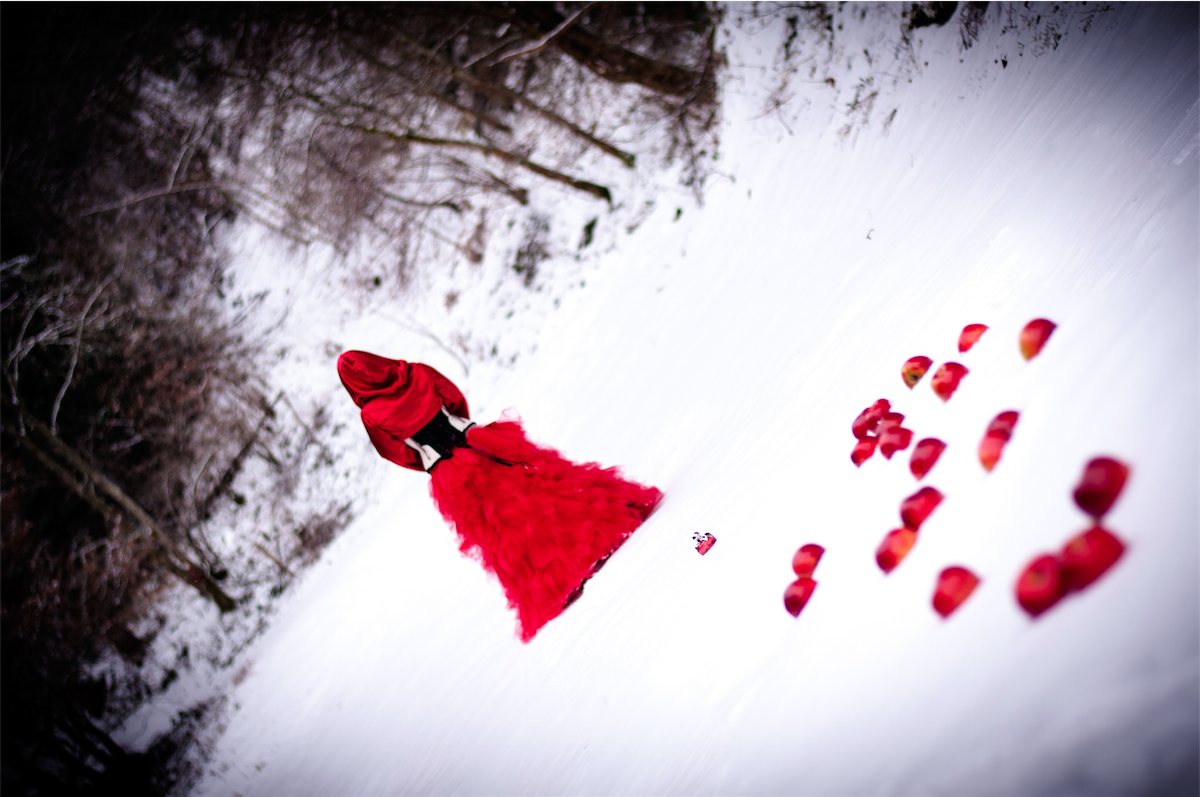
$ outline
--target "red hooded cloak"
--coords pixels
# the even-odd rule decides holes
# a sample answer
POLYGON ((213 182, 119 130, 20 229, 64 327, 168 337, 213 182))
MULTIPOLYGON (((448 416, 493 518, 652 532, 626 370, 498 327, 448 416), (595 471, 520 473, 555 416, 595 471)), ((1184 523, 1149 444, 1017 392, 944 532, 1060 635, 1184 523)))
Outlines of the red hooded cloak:
MULTIPOLYGON (((584 583, 656 508, 663 495, 658 489, 625 480, 617 469, 570 462, 556 451, 530 443, 518 421, 506 420, 467 429, 467 446, 455 449, 432 469, 430 490, 438 509, 456 531, 461 550, 496 575, 512 608, 518 613, 521 641, 529 642, 545 623, 558 615, 580 595, 584 583)), ((432 367, 350 350, 339 358, 337 372, 359 409, 369 437, 382 457, 407 468, 423 470, 418 452, 404 443, 445 408, 453 415, 469 418, 467 401, 457 387, 432 367)))

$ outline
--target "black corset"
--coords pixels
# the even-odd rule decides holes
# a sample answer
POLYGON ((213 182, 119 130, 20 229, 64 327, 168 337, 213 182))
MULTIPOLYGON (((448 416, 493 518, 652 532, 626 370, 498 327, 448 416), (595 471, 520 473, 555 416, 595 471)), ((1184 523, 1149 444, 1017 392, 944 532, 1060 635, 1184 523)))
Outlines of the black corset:
POLYGON ((467 446, 466 434, 452 425, 444 412, 439 411, 430 422, 413 435, 411 439, 418 444, 432 448, 442 458, 451 458, 453 449, 467 446))

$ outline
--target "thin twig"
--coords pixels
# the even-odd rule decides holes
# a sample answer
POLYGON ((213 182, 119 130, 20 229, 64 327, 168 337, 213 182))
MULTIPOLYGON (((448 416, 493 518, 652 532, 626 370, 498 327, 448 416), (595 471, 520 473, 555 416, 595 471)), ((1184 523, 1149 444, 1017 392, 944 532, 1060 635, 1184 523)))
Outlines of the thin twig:
POLYGON ((582 15, 591 8, 594 3, 587 3, 540 39, 527 47, 500 56, 490 62, 491 66, 519 57, 532 54, 544 48, 557 36, 567 29, 582 15))
POLYGON ((93 207, 78 214, 80 218, 120 209, 154 198, 186 192, 215 189, 216 190, 225 190, 225 186, 219 183, 208 181, 208 182, 184 184, 177 186, 170 186, 149 191, 111 203, 93 207))
POLYGON ((61 406, 62 401, 72 381, 77 364, 88 313, 101 293, 111 282, 114 278, 110 277, 100 284, 89 297, 82 311, 66 375, 53 403, 50 415, 49 424, 52 433, 57 434, 57 419, 61 406))

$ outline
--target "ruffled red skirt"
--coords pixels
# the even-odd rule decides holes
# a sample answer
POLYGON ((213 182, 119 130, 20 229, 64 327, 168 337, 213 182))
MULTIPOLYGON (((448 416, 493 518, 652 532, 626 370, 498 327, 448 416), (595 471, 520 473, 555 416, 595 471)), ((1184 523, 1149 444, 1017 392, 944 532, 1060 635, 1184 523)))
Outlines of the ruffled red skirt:
POLYGON ((431 472, 431 493, 438 508, 457 533, 462 552, 477 559, 497 577, 519 619, 521 640, 527 642, 577 596, 585 580, 641 525, 663 498, 659 489, 624 480, 616 468, 604 468, 594 463, 575 464, 551 449, 540 447, 529 441, 518 421, 507 420, 468 429, 468 448, 455 449, 451 458, 441 461, 431 472))

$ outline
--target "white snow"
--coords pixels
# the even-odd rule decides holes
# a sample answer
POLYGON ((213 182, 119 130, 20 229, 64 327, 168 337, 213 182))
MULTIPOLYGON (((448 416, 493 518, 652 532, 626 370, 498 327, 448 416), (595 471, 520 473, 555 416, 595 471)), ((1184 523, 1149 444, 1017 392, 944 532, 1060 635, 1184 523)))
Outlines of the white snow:
MULTIPOLYGON (((1070 30, 1057 48, 1021 55, 996 20, 965 53, 953 27, 922 32, 915 42, 913 78, 882 89, 870 117, 843 136, 844 96, 815 80, 778 111, 762 113, 782 29, 729 31, 720 161, 700 209, 662 200, 639 228, 586 270, 586 287, 562 293, 560 310, 535 319, 536 347, 509 367, 462 368, 427 337, 385 322, 378 306, 337 330, 307 328, 314 351, 326 340, 434 364, 463 386, 479 421, 516 408, 532 436, 580 460, 598 460, 666 490, 667 501, 593 580, 578 603, 523 646, 496 582, 462 556, 427 495, 427 479, 376 458, 334 376, 332 356, 313 373, 347 439, 345 465, 373 488, 353 523, 293 592, 269 631, 246 655, 250 673, 230 694, 234 708, 197 795, 544 794, 1121 794, 1168 789, 1195 761, 1200 740, 1200 529, 1197 419, 1200 334, 1197 9, 1124 6, 1070 30), (1132 479, 1106 523, 1129 544, 1125 559, 1090 589, 1031 622, 1015 604, 1012 585, 1022 565, 1088 525, 1069 495, 1086 460, 1109 453, 1132 465, 1132 479), (908 452, 852 467, 850 422, 877 397, 888 397, 920 437, 938 436, 950 445, 926 481, 947 494, 908 558, 887 577, 874 564, 874 549, 917 484, 907 470, 908 452), (825 545, 815 596, 797 620, 781 606, 793 551, 806 541, 825 545), (932 395, 929 375, 910 393, 898 371, 913 354, 963 362, 971 371, 949 404, 932 395), (945 622, 928 605, 939 570, 962 563, 983 578, 974 596, 945 622), (987 421, 1003 408, 1022 411, 1014 438, 993 474, 979 468, 974 451, 987 421), (1060 324, 1040 356, 1027 364, 1016 350, 1019 328, 1040 315, 1060 324), (970 353, 956 353, 958 330, 975 321, 992 327, 970 353), (693 530, 715 533, 717 546, 700 558, 690 544, 693 530)), ((479 318, 481 340, 530 330, 501 316, 479 318)))

